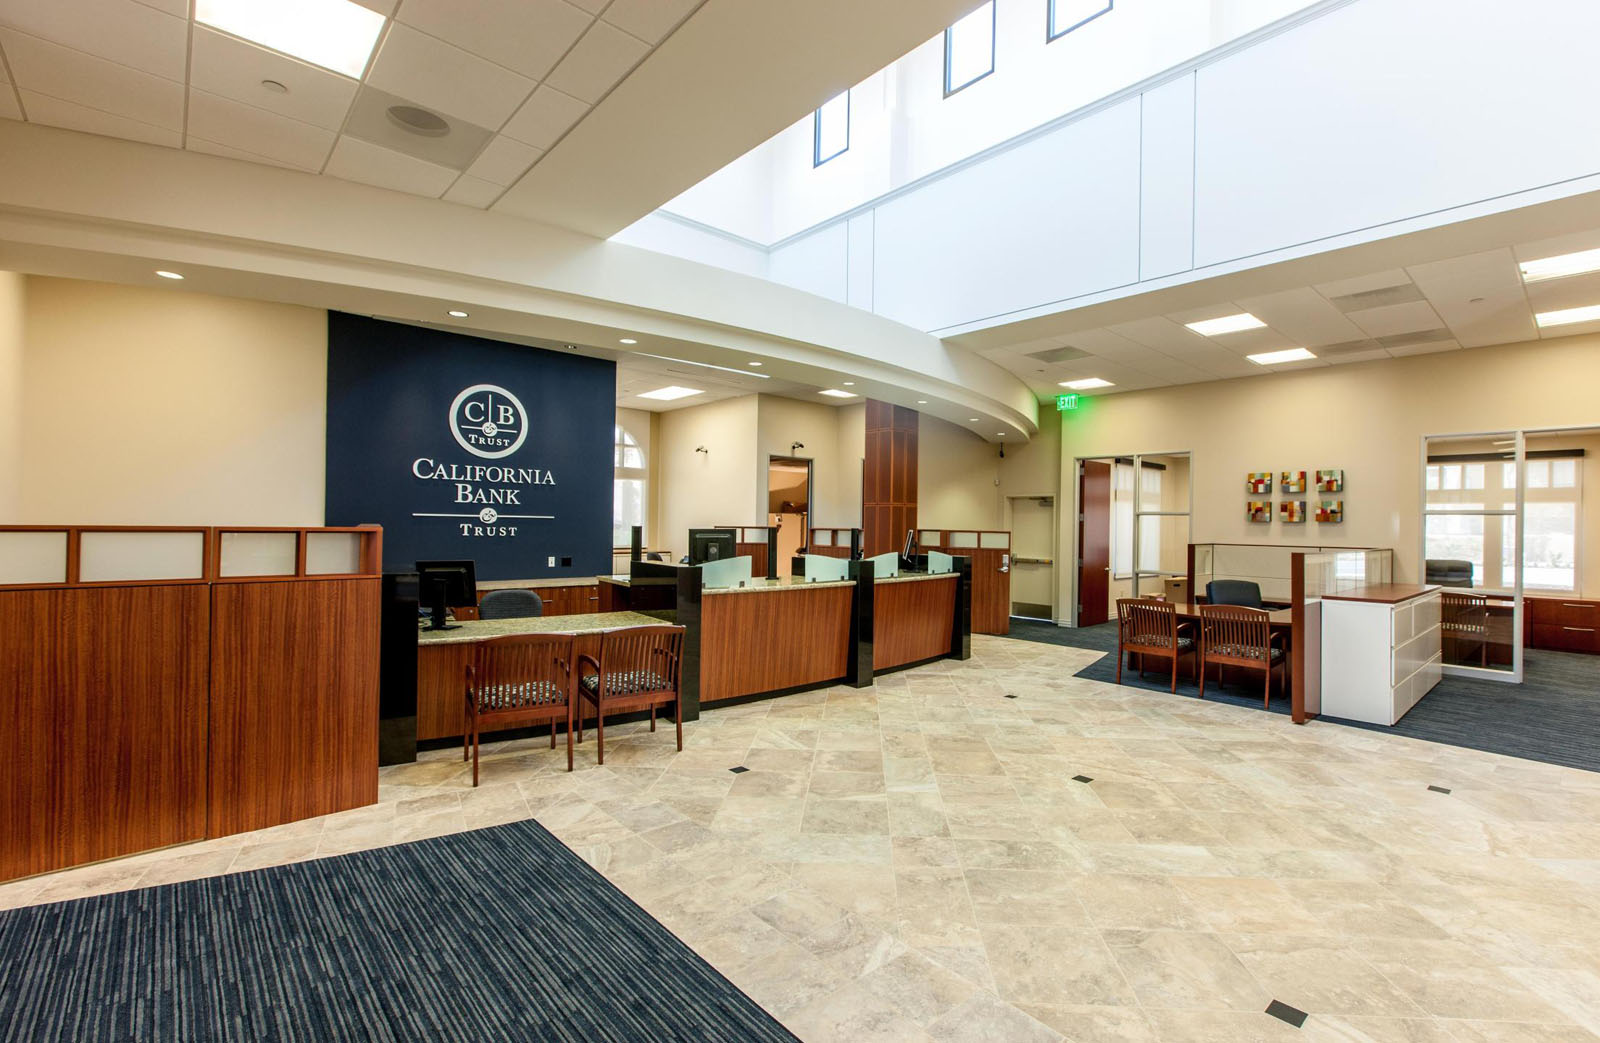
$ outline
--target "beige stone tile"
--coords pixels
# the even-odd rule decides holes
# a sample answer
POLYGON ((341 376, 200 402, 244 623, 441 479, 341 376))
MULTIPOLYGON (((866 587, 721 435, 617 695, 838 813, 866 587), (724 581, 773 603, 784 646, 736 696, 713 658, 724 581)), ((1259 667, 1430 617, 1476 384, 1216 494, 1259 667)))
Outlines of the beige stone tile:
POLYGON ((861 978, 860 983, 866 990, 891 1003, 916 1024, 925 1025, 939 1018, 971 997, 979 989, 973 983, 948 971, 922 954, 912 951, 901 955, 861 978))
POLYGON ((929 1038, 919 1025, 903 1015, 896 1006, 856 983, 850 983, 795 1010, 785 1017, 785 1025, 806 1041, 858 1041, 862 1043, 924 1043, 929 1038))
POLYGON ((802 832, 811 833, 885 836, 889 833, 887 801, 882 797, 835 799, 813 796, 806 799, 804 817, 801 827, 802 832))
POLYGON ((894 792, 887 795, 888 817, 890 832, 894 837, 948 837, 949 829, 944 813, 944 805, 936 793, 894 792))
POLYGON ((1043 926, 989 924, 980 928, 986 954, 1000 996, 1012 1003, 1054 1006, 1071 1005, 1131 1005, 1135 997, 1118 965, 1097 931, 1043 926))
POLYGON ((1573 1025, 1490 1021, 1446 1020, 1441 1022, 1457 1043, 1593 1043, 1595 1035, 1586 1029, 1573 1025))
POLYGON ((712 830, 718 832, 748 833, 768 831, 795 832, 799 830, 807 802, 801 797, 767 796, 745 797, 734 795, 724 800, 710 824, 712 830))
POLYGON ((1023 1005, 1020 1009, 1074 1043, 1160 1043, 1143 1011, 1133 1007, 1023 1005))
POLYGON ((846 915, 846 910, 806 887, 793 887, 751 906, 751 912, 776 929, 794 938, 801 938, 814 934, 836 923, 846 915))
POLYGON ((1262 1012, 1227 1012, 1192 1010, 1171 1010, 1156 1009, 1146 1011, 1157 1038, 1165 1043, 1304 1043, 1303 1031, 1262 1012))
POLYGON ((1039 871, 992 869, 968 869, 965 874, 967 888, 978 923, 988 924, 1057 924, 1076 927, 1090 927, 1089 919, 1078 899, 1075 885, 1077 878, 1059 871, 1039 871))
POLYGON ((1105 931, 1105 941, 1138 997, 1139 1003, 1146 1008, 1176 1008, 1196 1010, 1264 1011, 1272 997, 1216 935, 1196 931, 1105 931))
POLYGON ((1055 1043, 1063 1038, 1060 1033, 1033 1018, 1015 1006, 1005 1003, 986 993, 980 992, 929 1025, 927 1034, 940 1043, 991 1043, 1002 1039, 1010 1043, 1055 1043))
POLYGON ((1129 928, 1195 931, 1206 927, 1202 916, 1170 879, 1153 876, 1121 875, 1086 875, 1075 880, 1075 889, 1092 923, 1099 928, 1129 928))
POLYGON ((1368 962, 1431 1016, 1467 1020, 1567 1023, 1568 1019, 1548 1002, 1498 968, 1487 963, 1470 948, 1458 942, 1383 938, 1366 939, 1358 950, 1368 962))
POLYGON ((1173 877, 1172 882, 1185 896, 1209 929, 1227 932, 1316 932, 1323 929, 1323 921, 1293 897, 1276 881, 1266 879, 1218 877, 1173 877))
POLYGON ((1423 1017, 1425 1012, 1359 955, 1359 951, 1342 938, 1291 934, 1224 934, 1222 940, 1273 998, 1310 1013, 1411 1018, 1423 1017))
POLYGON ((808 794, 815 797, 842 798, 881 796, 886 792, 884 775, 880 772, 870 773, 822 771, 812 771, 808 794))

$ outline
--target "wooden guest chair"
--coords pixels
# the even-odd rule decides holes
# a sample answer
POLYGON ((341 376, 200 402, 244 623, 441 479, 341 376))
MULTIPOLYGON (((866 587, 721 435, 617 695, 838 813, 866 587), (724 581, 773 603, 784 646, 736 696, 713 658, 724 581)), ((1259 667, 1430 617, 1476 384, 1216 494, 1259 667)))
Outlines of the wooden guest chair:
POLYGON ((1176 692, 1179 659, 1195 652, 1192 623, 1178 623, 1175 604, 1149 598, 1122 598, 1117 600, 1118 625, 1117 681, 1120 685, 1124 659, 1129 652, 1139 655, 1139 675, 1144 677, 1144 655, 1172 660, 1171 691, 1176 692))
MULTIPOLYGON (((1282 634, 1271 634, 1269 612, 1254 608, 1226 605, 1200 605, 1200 698, 1204 697, 1206 667, 1211 663, 1261 671, 1264 678, 1264 706, 1270 706, 1272 667, 1282 667, 1282 690, 1288 690, 1287 656, 1282 634)), ((1218 686, 1223 685, 1219 671, 1218 686)))
MULTIPOLYGON (((663 625, 615 629, 601 632, 598 659, 585 654, 579 656, 577 692, 581 700, 595 706, 598 741, 598 763, 604 764, 604 716, 609 713, 650 710, 650 731, 656 731, 656 708, 671 705, 676 724, 677 749, 682 751, 683 741, 680 691, 683 627, 663 625)), ((583 737, 583 709, 580 703, 577 726, 579 743, 583 737)))
POLYGON ((552 750, 555 746, 556 721, 566 721, 568 771, 573 770, 573 690, 571 665, 574 639, 572 634, 529 634, 491 638, 477 645, 465 671, 467 729, 463 737, 463 759, 473 759, 473 787, 479 785, 479 740, 481 731, 550 724, 552 750))
POLYGON ((1441 622, 1443 636, 1450 641, 1452 656, 1445 661, 1462 662, 1465 658, 1467 649, 1476 641, 1481 666, 1487 667, 1488 636, 1489 632, 1487 599, 1484 595, 1448 590, 1441 593, 1441 622))

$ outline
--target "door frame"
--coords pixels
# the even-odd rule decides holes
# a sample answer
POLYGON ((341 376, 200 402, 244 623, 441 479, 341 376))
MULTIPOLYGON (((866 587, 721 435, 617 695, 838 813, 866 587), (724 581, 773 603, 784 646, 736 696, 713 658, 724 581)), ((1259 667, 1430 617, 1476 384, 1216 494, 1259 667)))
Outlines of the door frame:
POLYGON ((1071 509, 1067 517, 1074 519, 1069 527, 1070 559, 1073 567, 1062 572, 1071 577, 1071 586, 1067 591, 1067 606, 1072 610, 1060 625, 1077 627, 1078 567, 1079 546, 1076 520, 1080 505, 1078 501, 1078 467, 1082 462, 1112 460, 1131 459, 1137 475, 1144 458, 1183 456, 1189 461, 1188 512, 1155 512, 1141 511, 1142 483, 1134 482, 1135 520, 1133 539, 1133 590, 1136 597, 1139 586, 1139 529, 1138 519, 1141 515, 1156 516, 1186 516, 1190 522, 1188 544, 1197 543, 1193 527, 1193 516, 1196 482, 1195 453, 1191 448, 1140 452, 1120 452, 1081 454, 1063 458, 1064 466, 1071 468, 1063 474, 1063 497, 1070 488, 1071 509))
POLYGON ((1004 529, 1012 534, 1011 558, 1014 571, 1016 556, 1014 514, 1013 501, 1019 499, 1037 500, 1046 499, 1051 500, 1051 567, 1050 587, 1051 595, 1051 622, 1060 624, 1062 617, 1058 598, 1059 588, 1061 497, 1054 491, 1037 493, 1006 493, 1003 498, 1004 529))
POLYGON ((801 547, 809 547, 810 521, 814 515, 813 508, 815 489, 815 460, 811 458, 769 453, 763 492, 764 504, 761 521, 765 524, 771 512, 771 472, 773 463, 797 464, 802 463, 806 465, 806 510, 803 515, 801 547))

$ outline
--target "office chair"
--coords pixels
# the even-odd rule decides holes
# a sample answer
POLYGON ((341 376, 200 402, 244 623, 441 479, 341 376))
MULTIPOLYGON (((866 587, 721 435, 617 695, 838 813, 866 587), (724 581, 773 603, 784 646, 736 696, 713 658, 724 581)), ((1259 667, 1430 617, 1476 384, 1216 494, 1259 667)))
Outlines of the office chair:
POLYGON ((647 552, 645 556, 645 560, 653 562, 664 562, 667 560, 664 554, 660 552, 647 552))
POLYGON ((492 590, 482 597, 479 607, 479 619, 484 620, 526 618, 542 616, 543 601, 533 590, 492 590))
POLYGON ((1260 609, 1262 605, 1260 585, 1256 582, 1239 580, 1214 580, 1208 582, 1206 586, 1207 602, 1216 605, 1232 605, 1260 609))

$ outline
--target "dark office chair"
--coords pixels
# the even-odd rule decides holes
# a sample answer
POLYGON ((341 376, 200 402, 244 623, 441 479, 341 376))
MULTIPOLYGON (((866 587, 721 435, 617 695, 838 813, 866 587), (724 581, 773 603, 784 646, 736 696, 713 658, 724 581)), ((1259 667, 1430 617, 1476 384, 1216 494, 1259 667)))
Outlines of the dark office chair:
POLYGON ((538 617, 542 616, 543 601, 533 590, 491 590, 483 596, 479 605, 479 619, 484 620, 493 620, 538 617))
POLYGON ((1469 588, 1473 587, 1474 566, 1471 561, 1451 559, 1428 559, 1425 563, 1425 583, 1434 585, 1469 588))
POLYGON ((1207 602, 1214 605, 1232 605, 1258 609, 1262 607, 1261 593, 1259 584, 1253 581, 1231 580, 1215 580, 1207 582, 1206 589, 1207 602))
POLYGON ((651 562, 666 562, 666 556, 660 552, 647 552, 644 559, 651 562))

